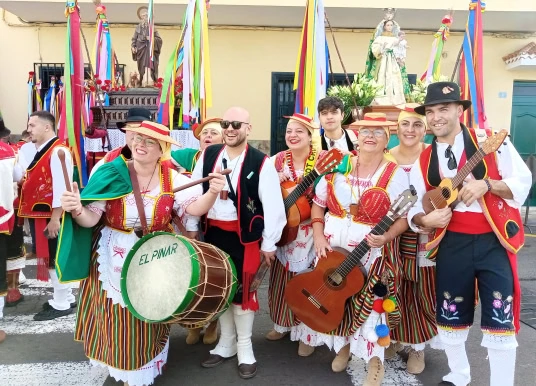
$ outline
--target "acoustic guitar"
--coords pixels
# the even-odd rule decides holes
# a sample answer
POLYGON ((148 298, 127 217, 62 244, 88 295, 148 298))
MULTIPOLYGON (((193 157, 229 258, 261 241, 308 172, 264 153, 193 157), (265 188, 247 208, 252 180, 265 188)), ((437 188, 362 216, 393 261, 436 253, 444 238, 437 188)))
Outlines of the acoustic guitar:
POLYGON ((508 134, 507 130, 503 129, 496 134, 490 137, 483 143, 481 147, 458 172, 454 178, 446 178, 441 181, 438 187, 425 193, 423 197, 423 208, 426 214, 430 213, 435 209, 441 209, 457 203, 458 193, 465 179, 485 156, 496 151, 503 143, 508 134))
MULTIPOLYGON (((336 248, 331 252, 327 252, 327 258, 320 259, 316 267, 312 271, 299 274, 293 278, 287 283, 285 293, 285 300, 298 319, 314 330, 323 333, 327 333, 336 329, 343 319, 346 300, 361 291, 366 283, 367 274, 361 260, 370 249, 365 237, 351 253, 341 248, 336 248)), ((418 199, 414 187, 410 185, 410 189, 405 190, 395 201, 380 222, 371 230, 370 234, 383 235, 397 219, 405 215, 418 199)))
POLYGON ((339 149, 333 148, 326 153, 322 158, 317 161, 313 169, 310 173, 303 177, 302 181, 298 184, 292 181, 286 181, 281 184, 281 190, 287 215, 287 222, 277 246, 283 246, 295 240, 297 236, 299 228, 299 224, 311 217, 311 206, 308 199, 303 194, 314 182, 320 175, 330 172, 337 167, 343 158, 343 154, 339 149))

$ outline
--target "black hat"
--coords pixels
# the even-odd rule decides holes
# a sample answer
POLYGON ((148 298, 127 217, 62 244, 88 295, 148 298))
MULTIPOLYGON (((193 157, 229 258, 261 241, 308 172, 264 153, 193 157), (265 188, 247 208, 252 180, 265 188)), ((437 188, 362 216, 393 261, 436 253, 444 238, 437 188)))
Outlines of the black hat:
POLYGON ((461 94, 459 86, 453 82, 437 82, 428 85, 425 101, 422 105, 415 108, 414 111, 421 115, 425 115, 425 107, 428 106, 446 103, 458 103, 462 105, 465 110, 471 106, 471 101, 461 99, 461 94))
POLYGON ((4 121, 0 114, 0 138, 3 138, 8 136, 12 133, 11 132, 5 125, 4 121))
POLYGON ((124 128, 128 122, 135 122, 152 121, 152 116, 151 112, 147 109, 143 108, 132 108, 128 110, 126 120, 123 122, 117 122, 116 124, 118 128, 123 132, 125 132, 124 128))

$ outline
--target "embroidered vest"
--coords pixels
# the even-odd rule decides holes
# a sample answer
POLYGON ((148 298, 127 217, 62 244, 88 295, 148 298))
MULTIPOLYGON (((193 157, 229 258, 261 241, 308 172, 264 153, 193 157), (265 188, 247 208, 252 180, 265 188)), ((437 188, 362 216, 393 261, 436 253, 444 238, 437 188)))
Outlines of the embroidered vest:
MULTIPOLYGON (((291 152, 289 150, 279 152, 275 157, 274 162, 275 169, 278 173, 283 171, 285 165, 292 166, 288 164, 288 157, 292 157, 292 155, 287 153, 291 152)), ((308 188, 307 188, 304 194, 311 202, 314 196, 313 184, 308 188)), ((327 151, 321 150, 316 157, 313 162, 311 166, 314 168, 319 159, 320 159, 327 154, 327 151)), ((297 184, 301 183, 301 180, 295 181, 293 179, 291 180, 297 184)), ((304 170, 304 174, 302 177, 308 174, 304 170)), ((309 157, 314 157, 313 152, 309 157)), ((306 163, 307 166, 307 160, 306 163)))
POLYGON ((37 218, 50 218, 52 213, 53 187, 52 175, 50 163, 52 154, 55 148, 62 147, 67 153, 71 150, 61 142, 63 141, 57 139, 53 140, 42 150, 43 154, 38 153, 26 171, 21 190, 20 203, 18 214, 19 217, 37 218))
MULTIPOLYGON (((358 211, 357 215, 353 216, 353 221, 371 226, 375 226, 387 213, 391 205, 391 201, 389 195, 386 190, 397 168, 397 164, 392 162, 388 162, 378 180, 375 186, 367 189, 363 192, 359 200, 358 211)), ((337 217, 345 217, 348 213, 338 201, 335 192, 334 184, 336 173, 326 175, 327 185, 327 206, 330 213, 337 217)))
MULTIPOLYGON (((483 213, 494 232, 505 249, 513 253, 517 253, 524 244, 524 235, 523 224, 519 210, 511 207, 506 203, 504 199, 488 191, 478 202, 480 205, 483 213)), ((421 153, 419 161, 425 185, 427 191, 432 190, 439 185, 438 178, 429 174, 429 167, 432 161, 432 146, 430 146, 421 153)), ((477 179, 487 178, 488 177, 494 180, 503 180, 499 173, 495 152, 485 156, 480 166, 480 170, 483 170, 484 175, 476 175, 475 170, 472 175, 477 179)), ((468 129, 463 126, 462 129, 467 130, 469 134, 465 144, 465 149, 468 160, 478 148, 478 141, 474 129, 468 129)), ((438 246, 447 229, 443 229, 436 229, 433 240, 427 244, 426 249, 430 250, 438 246)), ((487 130, 488 137, 492 133, 487 130)))
MULTIPOLYGON (((160 180, 160 185, 161 191, 156 200, 152 215, 152 224, 149 230, 150 232, 161 231, 171 231, 170 225, 171 221, 174 202, 174 198, 171 168, 161 167, 160 180)), ((106 201, 106 209, 104 217, 104 223, 111 228, 123 232, 131 232, 133 229, 126 226, 126 196, 117 199, 106 201)))
MULTIPOLYGON (((259 178, 262 167, 264 163, 268 158, 265 154, 252 147, 247 145, 243 162, 238 179, 238 185, 236 191, 237 198, 234 203, 237 210, 237 216, 240 227, 240 239, 242 244, 247 244, 260 241, 264 227, 264 218, 263 207, 258 194, 259 186, 259 178)), ((217 144, 207 147, 204 152, 203 176, 206 176, 214 170, 217 160, 224 149, 224 145, 217 144)), ((209 183, 207 182, 202 184, 204 193, 208 191, 209 187, 209 183)))

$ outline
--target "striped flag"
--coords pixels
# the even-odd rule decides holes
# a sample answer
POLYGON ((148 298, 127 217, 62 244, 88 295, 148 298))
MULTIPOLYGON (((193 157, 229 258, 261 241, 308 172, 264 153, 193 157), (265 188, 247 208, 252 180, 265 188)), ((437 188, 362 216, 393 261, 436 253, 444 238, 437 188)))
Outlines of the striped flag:
POLYGON ((84 59, 82 54, 81 39, 81 23, 78 5, 76 1, 67 0, 67 2, 65 14, 67 18, 67 33, 65 53, 64 85, 61 112, 61 116, 58 129, 58 137, 63 140, 67 140, 73 154, 75 171, 75 177, 79 176, 79 183, 80 187, 84 187, 87 183, 88 177, 85 159, 84 137, 86 125, 85 119, 84 88, 84 59))
POLYGON ((154 59, 154 7, 153 0, 149 0, 148 9, 148 17, 149 39, 149 46, 150 50, 149 51, 150 53, 148 67, 152 69, 154 68, 154 63, 153 65, 154 59))
POLYGON ((449 37, 450 27, 453 21, 452 11, 442 19, 441 25, 435 35, 427 68, 421 77, 420 80, 425 82, 427 84, 441 80, 440 79, 441 73, 440 66, 444 45, 448 38, 449 37))
POLYGON ((464 38, 462 59, 460 65, 459 75, 460 77, 459 81, 463 99, 467 99, 472 101, 472 108, 465 111, 462 121, 467 127, 471 127, 488 129, 488 124, 484 106, 483 62, 483 29, 482 14, 485 9, 485 3, 480 0, 471 0, 469 7, 469 15, 464 38))

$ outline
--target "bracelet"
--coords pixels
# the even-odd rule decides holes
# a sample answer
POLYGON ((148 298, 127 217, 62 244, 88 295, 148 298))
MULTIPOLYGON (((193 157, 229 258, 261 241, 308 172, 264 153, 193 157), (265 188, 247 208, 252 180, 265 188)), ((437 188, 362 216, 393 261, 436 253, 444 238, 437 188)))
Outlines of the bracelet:
POLYGON ((315 223, 318 223, 325 224, 325 220, 322 218, 313 218, 311 221, 311 225, 315 223))
POLYGON ((492 189, 491 185, 489 181, 489 178, 485 178, 484 181, 486 183, 488 190, 486 191, 490 192, 492 189))
POLYGON ((78 217, 82 214, 83 210, 83 207, 82 207, 79 213, 76 214, 72 217, 78 217))

